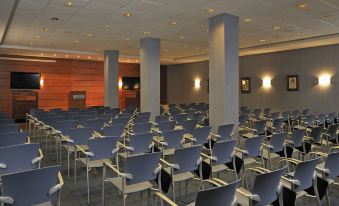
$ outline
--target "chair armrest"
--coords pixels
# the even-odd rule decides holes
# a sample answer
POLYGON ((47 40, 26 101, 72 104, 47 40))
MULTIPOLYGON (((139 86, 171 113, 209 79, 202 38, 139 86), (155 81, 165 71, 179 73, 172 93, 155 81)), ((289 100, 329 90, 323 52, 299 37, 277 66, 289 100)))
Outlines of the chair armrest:
POLYGON ((257 167, 253 168, 247 168, 245 171, 245 173, 248 171, 256 172, 260 174, 265 174, 263 173, 269 172, 267 170, 263 168, 261 169, 260 169, 257 167))
POLYGON ((172 164, 161 158, 160 161, 161 163, 165 164, 165 165, 175 169, 180 169, 180 166, 177 164, 172 164))
POLYGON ((130 135, 134 135, 135 134, 127 130, 125 130, 126 133, 130 135))
POLYGON ((274 146, 268 144, 262 143, 262 146, 266 147, 268 149, 274 150, 274 146))
POLYGON ((7 164, 3 163, 0 163, 0 169, 6 169, 7 168, 7 164))
POLYGON ((43 158, 44 156, 42 151, 39 147, 39 156, 33 159, 32 161, 32 165, 38 163, 36 162, 40 162, 43 158))
POLYGON ((110 164, 104 163, 104 166, 107 166, 109 168, 119 176, 125 178, 129 179, 133 179, 133 175, 132 174, 124 173, 120 172, 115 166, 110 164))
POLYGON ((104 136, 99 133, 100 132, 94 131, 94 134, 98 136, 98 137, 102 137, 104 136))
POLYGON ((301 184, 299 180, 295 179, 288 178, 284 176, 282 176, 281 179, 282 182, 285 187, 287 186, 289 189, 293 189, 300 185, 301 184))
POLYGON ((218 183, 222 186, 223 185, 228 185, 228 183, 218 178, 212 178, 212 180, 218 183))
POLYGON ((120 147, 130 151, 134 151, 134 148, 132 147, 127 146, 119 142, 118 143, 118 147, 120 147))
POLYGON ((212 133, 209 135, 219 138, 221 138, 221 136, 217 134, 212 133))
POLYGON ((8 196, 0 196, 0 203, 9 204, 14 204, 14 202, 13 198, 12 198, 8 196))
POLYGON ((86 151, 78 145, 75 145, 78 150, 79 151, 86 155, 86 156, 90 156, 93 157, 94 155, 94 153, 92 152, 86 151))
POLYGON ((321 152, 310 152, 307 154, 311 155, 312 154, 317 155, 321 157, 327 157, 328 155, 328 154, 321 152))
POLYGON ((235 150, 242 153, 243 154, 248 154, 248 151, 247 150, 243 150, 239 148, 235 147, 234 150, 235 150))
POLYGON ((30 144, 31 142, 30 137, 27 137, 26 140, 27 140, 26 144, 30 144))
POLYGON ((163 200, 164 201, 171 206, 178 206, 176 203, 171 200, 166 196, 163 194, 159 192, 156 192, 155 195, 156 196, 163 200))
POLYGON ((332 152, 335 150, 339 150, 339 146, 333 146, 335 147, 331 147, 330 150, 332 152))
POLYGON ((239 188, 237 189, 236 190, 236 196, 240 204, 248 205, 250 205, 245 203, 250 202, 252 202, 248 200, 250 200, 260 202, 260 196, 259 196, 255 194, 253 194, 249 191, 243 188, 239 188))
POLYGON ((60 172, 58 172, 58 177, 59 183, 51 188, 50 189, 48 193, 49 196, 53 195, 55 193, 61 189, 64 184, 64 181, 62 176, 60 172))
POLYGON ((193 137, 191 137, 186 134, 184 134, 184 138, 189 140, 192 141, 198 141, 193 137))
POLYGON ((205 158, 207 158, 214 161, 217 161, 219 159, 215 156, 212 156, 202 153, 200 155, 205 158))

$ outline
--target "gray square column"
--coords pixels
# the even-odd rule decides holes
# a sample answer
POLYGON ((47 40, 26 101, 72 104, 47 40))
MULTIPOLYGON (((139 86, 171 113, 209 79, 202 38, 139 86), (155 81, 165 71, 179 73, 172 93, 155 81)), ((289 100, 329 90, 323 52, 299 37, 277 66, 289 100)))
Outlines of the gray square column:
POLYGON ((117 50, 106 50, 108 51, 104 51, 104 105, 113 108, 118 108, 119 106, 119 82, 118 84, 119 79, 118 74, 119 76, 119 51, 117 50))
POLYGON ((151 116, 154 121, 154 117, 160 114, 160 39, 154 38, 145 38, 140 40, 140 61, 141 91, 141 112, 151 112, 151 116))
POLYGON ((210 124, 215 132, 218 126, 225 124, 235 124, 237 130, 239 110, 239 54, 238 35, 239 19, 238 17, 226 14, 220 14, 209 19, 209 112, 210 124))

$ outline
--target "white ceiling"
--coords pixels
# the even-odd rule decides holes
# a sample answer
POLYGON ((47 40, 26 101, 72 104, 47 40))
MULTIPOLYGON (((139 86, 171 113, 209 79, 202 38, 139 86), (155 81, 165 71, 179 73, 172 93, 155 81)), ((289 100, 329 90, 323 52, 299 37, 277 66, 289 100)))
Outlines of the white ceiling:
MULTIPOLYGON (((339 0, 73 0, 75 7, 64 7, 64 0, 20 0, 9 24, 0 49, 0 53, 12 54, 49 56, 63 58, 68 54, 67 58, 89 58, 99 60, 106 49, 118 49, 124 61, 137 62, 139 54, 139 40, 145 37, 144 32, 150 32, 149 36, 161 38, 161 57, 163 63, 176 63, 206 59, 208 51, 208 18, 221 13, 227 13, 239 16, 241 20, 240 25, 240 51, 246 54, 268 52, 267 47, 274 47, 273 51, 309 47, 298 40, 323 36, 333 37, 339 34, 339 0), (301 9, 296 6, 301 3, 307 4, 307 8, 301 9), (127 12, 132 13, 130 17, 123 16, 127 12), (249 22, 242 21, 249 18, 253 20, 249 22), (211 14, 207 9, 215 9, 211 14), (60 19, 57 21, 51 21, 55 17, 60 19), (177 25, 170 25, 174 20, 177 25), (275 31, 273 27, 281 27, 275 31), (88 37, 89 33, 93 37, 88 37)), ((319 43, 315 46, 329 44, 328 40, 319 43)), ((9 4, 9 0, 1 2, 1 4, 9 4)), ((330 43, 339 43, 338 39, 330 43)))

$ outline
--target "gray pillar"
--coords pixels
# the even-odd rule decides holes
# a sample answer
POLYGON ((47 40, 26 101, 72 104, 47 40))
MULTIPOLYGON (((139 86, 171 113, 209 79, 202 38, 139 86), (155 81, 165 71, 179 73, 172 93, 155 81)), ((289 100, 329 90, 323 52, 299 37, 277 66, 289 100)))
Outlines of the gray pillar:
POLYGON ((237 132, 239 105, 239 58, 238 31, 239 19, 238 17, 226 14, 220 14, 209 19, 209 95, 209 112, 210 124, 215 132, 218 126, 225 124, 235 124, 236 128, 235 129, 237 132))
POLYGON ((118 84, 119 79, 118 74, 119 76, 119 51, 117 50, 107 50, 105 51, 104 52, 104 105, 112 108, 116 108, 119 107, 119 82, 118 84))
POLYGON ((140 61, 141 67, 140 71, 141 81, 141 112, 151 112, 151 116, 154 121, 154 117, 160 114, 160 39, 154 38, 145 38, 140 41, 140 61))

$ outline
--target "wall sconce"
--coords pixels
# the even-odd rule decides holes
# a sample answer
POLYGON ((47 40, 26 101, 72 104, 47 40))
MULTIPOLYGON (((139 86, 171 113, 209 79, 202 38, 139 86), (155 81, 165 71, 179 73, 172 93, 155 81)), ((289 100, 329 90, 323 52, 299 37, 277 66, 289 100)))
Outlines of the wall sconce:
POLYGON ((201 84, 201 80, 199 79, 195 79, 194 82, 194 86, 197 90, 198 89, 201 87, 200 82, 201 84))
POLYGON ((327 74, 326 74, 319 76, 319 85, 322 86, 329 86, 331 82, 331 76, 327 74))
POLYGON ((40 79, 40 86, 43 86, 44 84, 44 80, 42 79, 40 79))
POLYGON ((119 90, 122 90, 123 82, 122 83, 122 78, 119 78, 118 86, 119 90))
POLYGON ((266 88, 270 88, 271 86, 271 79, 267 77, 266 76, 263 80, 263 87, 266 88))

